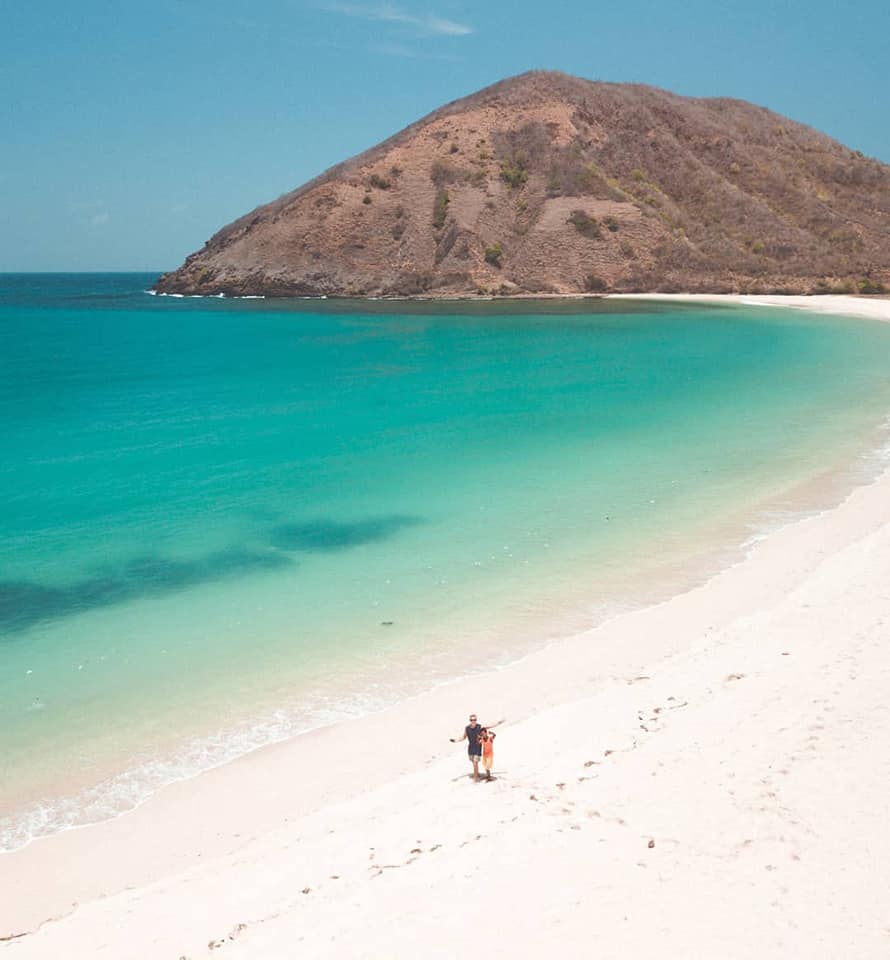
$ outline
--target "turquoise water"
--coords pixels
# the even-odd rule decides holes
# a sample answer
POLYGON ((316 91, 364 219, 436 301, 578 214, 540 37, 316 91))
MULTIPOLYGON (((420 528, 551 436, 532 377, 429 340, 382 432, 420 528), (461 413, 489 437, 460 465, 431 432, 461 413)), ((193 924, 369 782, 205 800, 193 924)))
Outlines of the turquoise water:
POLYGON ((0 482, 0 847, 128 808, 164 782, 311 726, 377 706, 484 662, 509 659, 559 629, 570 629, 635 596, 634 586, 757 523, 809 480, 855 461, 876 438, 890 406, 890 325, 772 310, 609 301, 415 305, 162 298, 145 294, 155 276, 138 275, 0 276, 0 482))

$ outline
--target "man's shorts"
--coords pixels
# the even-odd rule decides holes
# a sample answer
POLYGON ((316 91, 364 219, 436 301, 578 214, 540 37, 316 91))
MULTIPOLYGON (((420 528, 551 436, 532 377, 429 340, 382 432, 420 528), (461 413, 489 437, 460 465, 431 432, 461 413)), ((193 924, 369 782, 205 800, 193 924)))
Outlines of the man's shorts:
POLYGON ((477 761, 477 762, 481 760, 481 749, 478 753, 471 750, 468 750, 468 758, 470 762, 477 761))

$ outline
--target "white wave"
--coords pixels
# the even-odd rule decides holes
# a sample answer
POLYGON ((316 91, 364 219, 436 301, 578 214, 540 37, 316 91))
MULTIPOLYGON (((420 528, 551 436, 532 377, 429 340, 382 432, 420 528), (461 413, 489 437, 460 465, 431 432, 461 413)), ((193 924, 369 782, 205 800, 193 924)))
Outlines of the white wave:
POLYGON ((0 853, 15 851, 38 838, 118 817, 138 807, 166 785, 195 777, 208 770, 221 766, 262 747, 347 719, 358 717, 386 705, 383 699, 357 698, 351 701, 335 704, 320 702, 311 710, 293 714, 284 710, 277 710, 252 723, 189 742, 175 756, 148 760, 105 781, 70 796, 36 803, 17 814, 0 818, 0 853))
MULTIPOLYGON (((143 290, 143 293, 153 296, 196 299, 213 298, 229 298, 222 292, 215 294, 193 294, 187 295, 179 293, 172 293, 160 292, 154 289, 143 290)), ((266 295, 239 295, 230 298, 233 299, 242 299, 246 300, 259 299, 266 299, 266 295)), ((314 298, 305 298, 309 300, 314 298)))

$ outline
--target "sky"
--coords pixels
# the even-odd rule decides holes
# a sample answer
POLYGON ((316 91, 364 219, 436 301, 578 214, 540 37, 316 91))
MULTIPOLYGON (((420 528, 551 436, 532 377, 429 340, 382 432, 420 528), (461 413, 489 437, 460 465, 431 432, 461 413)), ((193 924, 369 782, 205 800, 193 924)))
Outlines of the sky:
POLYGON ((890 2, 875 0, 842 5, 833 0, 681 0, 625 0, 609 4, 596 0, 483 2, 463 0, 348 2, 337 0, 123 0, 30 0, 4 6, 0 44, 0 271, 165 270, 175 268, 220 227, 397 131, 442 104, 528 69, 556 69, 595 80, 643 82, 689 96, 729 96, 749 100, 824 131, 849 146, 890 164, 890 2))

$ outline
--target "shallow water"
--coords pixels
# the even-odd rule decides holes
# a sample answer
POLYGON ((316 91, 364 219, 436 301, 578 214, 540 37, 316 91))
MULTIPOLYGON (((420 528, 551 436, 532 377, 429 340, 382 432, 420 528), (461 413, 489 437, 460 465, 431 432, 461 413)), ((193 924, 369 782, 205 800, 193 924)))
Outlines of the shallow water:
POLYGON ((611 301, 414 304, 159 298, 143 293, 155 277, 136 275, 0 276, 0 418, 5 454, 0 466, 0 809, 5 844, 128 808, 162 783, 298 730, 377 706, 463 670, 516 655, 560 628, 572 628, 635 596, 632 587, 659 567, 693 558, 823 471, 848 465, 867 448, 890 405, 890 325, 772 310, 611 301))

